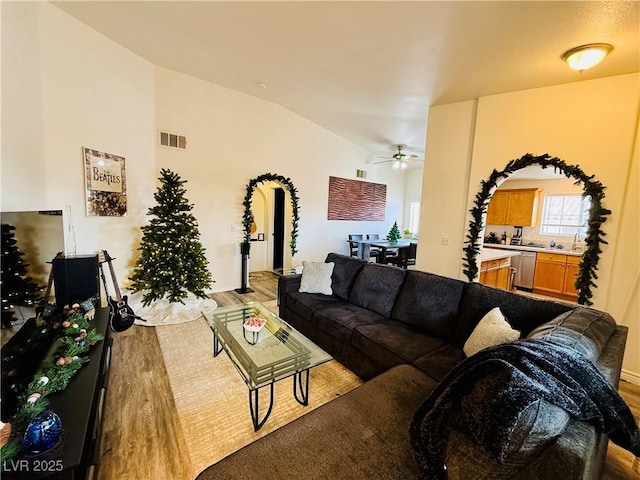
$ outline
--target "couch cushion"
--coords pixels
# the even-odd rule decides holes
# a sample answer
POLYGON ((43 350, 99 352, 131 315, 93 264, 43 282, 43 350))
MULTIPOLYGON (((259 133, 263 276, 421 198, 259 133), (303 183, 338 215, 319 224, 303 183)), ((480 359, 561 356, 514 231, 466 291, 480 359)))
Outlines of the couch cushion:
POLYGON ((312 322, 312 316, 315 311, 332 306, 345 305, 349 303, 334 296, 327 296, 319 294, 312 294, 297 292, 291 292, 287 294, 286 303, 288 309, 297 315, 312 322))
POLYGON ((526 338, 537 338, 558 343, 575 348, 592 361, 596 361, 600 356, 606 344, 616 329, 615 321, 608 313, 584 307, 580 307, 558 316, 554 319, 534 329, 526 338))
POLYGON ((462 346, 485 314, 495 307, 499 307, 512 327, 526 336, 535 328, 576 307, 565 303, 537 299, 472 282, 465 285, 460 305, 459 316, 453 340, 456 345, 462 346))
POLYGON ((357 327, 352 338, 352 346, 373 358, 379 363, 388 367, 404 363, 410 363, 429 352, 437 349, 445 345, 443 340, 418 331, 413 327, 401 322, 388 320, 378 323, 357 327))
POLYGON ((383 265, 367 263, 363 268, 357 277, 349 297, 350 302, 385 316, 390 317, 393 306, 406 274, 406 270, 399 268, 383 265))
POLYGON ((386 318, 374 312, 370 311, 349 303, 344 303, 317 310, 312 317, 312 323, 324 331, 350 345, 354 329, 359 326, 373 324, 387 320, 386 318))
POLYGON ((438 382, 442 381, 447 374, 458 364, 466 358, 462 349, 451 344, 444 344, 443 346, 427 353, 414 361, 413 365, 438 382))
POLYGON ((361 259, 333 253, 329 253, 325 261, 335 263, 332 275, 332 286, 333 294, 345 300, 349 300, 349 294, 355 279, 360 271, 367 262, 361 259))
POLYGON ((406 272, 406 277, 394 305, 391 318, 414 326, 420 330, 444 339, 451 340, 455 329, 460 301, 465 283, 459 280, 416 270, 411 270, 406 272))

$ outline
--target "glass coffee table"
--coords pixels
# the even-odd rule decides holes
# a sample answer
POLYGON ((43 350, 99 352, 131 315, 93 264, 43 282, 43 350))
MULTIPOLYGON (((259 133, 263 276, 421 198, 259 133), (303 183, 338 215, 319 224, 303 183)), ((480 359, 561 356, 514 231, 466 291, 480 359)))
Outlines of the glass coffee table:
POLYGON ((213 331, 213 354, 215 358, 224 349, 249 388, 249 403, 254 430, 258 431, 264 424, 271 413, 274 401, 274 382, 293 376, 293 396, 302 406, 307 406, 309 397, 309 370, 313 367, 329 361, 333 358, 259 302, 250 303, 229 306, 201 312, 213 331), (259 402, 259 389, 269 386, 269 405, 262 419, 260 419, 259 402), (258 333, 245 330, 243 325, 250 317, 257 317, 267 321, 258 333))

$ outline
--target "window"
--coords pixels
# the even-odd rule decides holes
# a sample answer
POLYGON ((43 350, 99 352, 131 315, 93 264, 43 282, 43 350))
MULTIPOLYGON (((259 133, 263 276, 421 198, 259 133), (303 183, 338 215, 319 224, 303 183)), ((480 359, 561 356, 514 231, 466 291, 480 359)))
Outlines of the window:
POLYGON ((544 199, 541 227, 540 233, 544 235, 563 235, 567 236, 582 235, 586 234, 591 200, 590 196, 583 197, 582 195, 547 195, 544 199))
POLYGON ((409 209, 409 221, 408 228, 410 232, 415 234, 418 232, 420 213, 420 202, 411 202, 409 209))

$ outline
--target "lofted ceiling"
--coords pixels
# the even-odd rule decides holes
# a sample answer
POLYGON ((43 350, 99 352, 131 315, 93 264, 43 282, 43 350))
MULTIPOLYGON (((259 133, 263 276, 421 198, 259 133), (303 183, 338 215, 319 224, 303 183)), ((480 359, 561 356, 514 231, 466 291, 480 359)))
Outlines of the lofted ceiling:
POLYGON ((531 1, 443 1, 270 2, 220 1, 57 1, 51 3, 150 62, 278 104, 366 149, 372 157, 394 153, 394 144, 407 144, 406 152, 424 156, 428 106, 463 101, 487 95, 636 72, 640 70, 640 22, 638 1, 531 1), (578 45, 595 42, 611 43, 615 48, 605 62, 582 74, 570 69, 560 58, 563 52, 578 45))

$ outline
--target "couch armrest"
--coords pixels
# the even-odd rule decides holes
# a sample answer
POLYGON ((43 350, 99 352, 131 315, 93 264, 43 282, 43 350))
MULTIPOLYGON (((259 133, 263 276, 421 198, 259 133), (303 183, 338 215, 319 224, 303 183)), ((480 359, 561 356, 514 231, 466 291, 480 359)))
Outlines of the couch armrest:
POLYGON ((287 293, 292 292, 298 291, 300 287, 301 278, 302 274, 295 274, 291 275, 284 275, 279 277, 278 284, 278 293, 277 297, 278 301, 278 305, 282 305, 283 300, 287 293))

